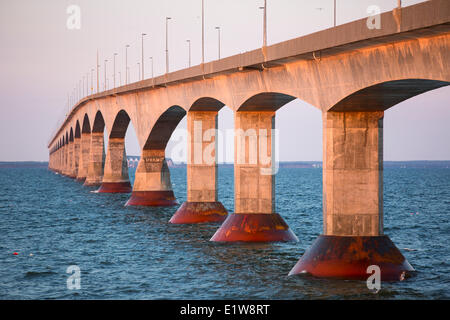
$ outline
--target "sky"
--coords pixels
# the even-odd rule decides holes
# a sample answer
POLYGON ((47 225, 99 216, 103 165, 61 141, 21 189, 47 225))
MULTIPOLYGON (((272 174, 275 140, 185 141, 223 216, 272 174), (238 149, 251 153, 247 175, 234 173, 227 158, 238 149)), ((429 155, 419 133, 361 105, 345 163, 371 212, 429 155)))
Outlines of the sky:
MULTIPOLYGON (((146 78, 151 77, 150 56, 154 58, 154 76, 165 72, 165 17, 170 16, 169 32, 170 71, 182 69, 188 66, 188 48, 186 40, 190 38, 192 46, 192 66, 201 62, 201 0, 38 0, 0 0, 0 161, 48 161, 48 140, 68 111, 67 96, 81 79, 95 67, 96 51, 99 50, 100 61, 112 60, 113 53, 117 52, 116 70, 124 69, 125 45, 129 44, 128 55, 131 82, 137 81, 141 34, 146 32, 145 44, 146 78), (67 21, 70 15, 66 9, 72 5, 80 7, 81 29, 67 29, 67 21)), ((450 160, 450 108, 449 104, 450 88, 445 87, 414 97, 395 106, 385 112, 384 129, 384 160, 450 160)), ((216 26, 221 26, 221 56, 224 57, 259 48, 262 42, 262 10, 263 0, 205 0, 205 60, 210 61, 218 58, 218 36, 216 26)), ((322 123, 320 111, 300 100, 295 100, 277 111, 276 124, 279 131, 279 161, 322 161, 322 123)), ((273 44, 331 27, 333 23, 333 0, 268 0, 268 45, 273 44)), ((378 5, 382 12, 391 10, 397 5, 397 0, 337 0, 337 25, 368 16, 367 8, 372 5, 378 5)), ((219 114, 219 129, 225 132, 233 127, 233 114, 226 106, 219 114)), ((127 153, 133 155, 141 153, 131 125, 126 136, 127 153)), ((232 161, 233 139, 226 139, 224 144, 219 145, 219 159, 232 161)), ((180 144, 180 136, 177 130, 168 146, 168 152, 180 144)), ((417 0, 402 0, 404 6, 422 2, 417 0)), ((108 71, 108 83, 112 85, 112 72, 108 71)), ((177 129, 186 128, 185 118, 177 129)))

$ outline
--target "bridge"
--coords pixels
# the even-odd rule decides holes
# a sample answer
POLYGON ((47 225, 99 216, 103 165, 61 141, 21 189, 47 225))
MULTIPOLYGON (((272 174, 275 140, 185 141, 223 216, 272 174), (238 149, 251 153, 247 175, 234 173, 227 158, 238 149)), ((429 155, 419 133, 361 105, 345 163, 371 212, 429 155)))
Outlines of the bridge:
POLYGON ((210 240, 224 242, 247 241, 261 242, 278 241, 299 241, 275 208, 274 141, 275 112, 296 97, 323 111, 323 232, 294 266, 290 275, 307 272, 315 276, 366 280, 368 265, 379 265, 383 280, 399 280, 414 270, 383 230, 383 121, 384 111, 411 97, 450 84, 450 2, 446 0, 433 0, 381 14, 381 29, 368 29, 366 18, 284 42, 94 94, 79 101, 72 109, 48 145, 50 169, 83 182, 87 186, 99 186, 99 192, 131 192, 127 206, 176 206, 177 202, 171 186, 170 173, 165 158, 165 148, 176 126, 187 115, 188 132, 187 201, 181 205, 171 219, 171 223, 194 223, 217 222, 222 224, 210 240), (234 213, 229 214, 218 199, 217 165, 215 133, 218 111, 225 106, 233 109, 235 122, 234 213), (125 134, 130 121, 134 126, 142 152, 132 187, 129 180, 125 149, 125 134), (105 154, 104 129, 109 137, 105 154))

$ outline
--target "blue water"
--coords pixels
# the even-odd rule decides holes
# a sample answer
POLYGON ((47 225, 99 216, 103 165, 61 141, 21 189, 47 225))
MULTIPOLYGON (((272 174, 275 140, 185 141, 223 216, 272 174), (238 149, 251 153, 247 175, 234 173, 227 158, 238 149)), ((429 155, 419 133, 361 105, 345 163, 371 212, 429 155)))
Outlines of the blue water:
MULTIPOLYGON (((317 299, 450 299, 450 293, 450 169, 384 169, 384 192, 385 231, 418 272, 414 277, 398 283, 382 283, 382 290, 376 295, 367 289, 365 282, 317 279, 307 275, 287 277, 288 273, 300 257, 322 231, 322 169, 281 169, 276 178, 277 211, 283 216, 299 239, 300 243, 254 244, 221 244, 208 242, 218 225, 170 225, 168 221, 177 208, 143 208, 123 207, 129 195, 92 193, 92 189, 42 168, 0 169, 0 299, 317 299), (66 268, 71 265, 78 265, 81 270, 81 290, 68 290, 66 268)), ((219 197, 229 211, 233 211, 233 169, 220 167, 219 180, 219 197)), ((170 168, 175 193, 180 203, 186 198, 186 170, 182 168, 170 168)))

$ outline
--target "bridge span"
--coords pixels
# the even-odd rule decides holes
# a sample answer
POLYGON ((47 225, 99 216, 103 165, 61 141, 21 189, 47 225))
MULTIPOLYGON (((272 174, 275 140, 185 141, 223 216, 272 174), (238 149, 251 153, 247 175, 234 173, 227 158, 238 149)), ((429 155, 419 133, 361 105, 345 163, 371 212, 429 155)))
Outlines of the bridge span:
POLYGON ((211 241, 298 241, 297 237, 275 209, 274 140, 275 112, 296 97, 323 111, 323 232, 293 268, 289 274, 308 272, 316 276, 366 280, 368 265, 379 265, 384 280, 399 280, 414 269, 383 231, 383 118, 385 110, 413 96, 450 84, 450 1, 435 0, 381 14, 381 29, 369 29, 363 19, 305 36, 252 51, 101 92, 84 98, 75 105, 48 145, 50 169, 83 182, 88 186, 99 186, 99 192, 132 192, 126 205, 157 206, 177 206, 165 157, 166 145, 179 122, 187 115, 188 131, 187 202, 183 203, 172 218, 170 223, 192 223, 217 222, 221 224, 211 241), (217 126, 217 114, 225 105, 233 110, 235 123, 234 212, 229 214, 218 199, 216 140, 213 133, 217 126), (142 150, 133 187, 129 181, 125 147, 125 134, 130 121, 134 127, 142 150), (109 137, 105 154, 104 129, 109 137))

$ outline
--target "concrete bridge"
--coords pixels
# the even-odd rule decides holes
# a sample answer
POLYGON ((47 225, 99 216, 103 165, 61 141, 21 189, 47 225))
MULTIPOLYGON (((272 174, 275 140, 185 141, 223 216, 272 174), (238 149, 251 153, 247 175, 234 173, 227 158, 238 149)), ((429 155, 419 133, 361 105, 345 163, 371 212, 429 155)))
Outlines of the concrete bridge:
POLYGON ((165 149, 172 132, 183 117, 187 115, 188 133, 187 202, 183 203, 169 222, 178 223, 223 222, 211 241, 298 241, 296 237, 275 209, 272 132, 275 127, 275 112, 296 97, 322 110, 323 119, 323 232, 294 267, 290 274, 308 272, 316 276, 356 279, 366 279, 368 265, 379 265, 383 280, 398 280, 414 269, 383 231, 383 116, 385 110, 411 97, 450 84, 450 1, 435 0, 381 14, 381 29, 369 29, 364 19, 277 44, 88 96, 76 104, 49 144, 49 168, 80 181, 89 186, 99 186, 99 192, 132 192, 126 205, 169 206, 177 204, 171 185, 170 174, 165 158, 165 149), (235 212, 229 215, 217 197, 216 139, 213 133, 217 126, 217 113, 225 105, 233 110, 235 122, 235 212), (134 127, 142 150, 133 187, 129 181, 124 139, 130 120, 134 127), (104 129, 110 138, 105 154, 104 129))

